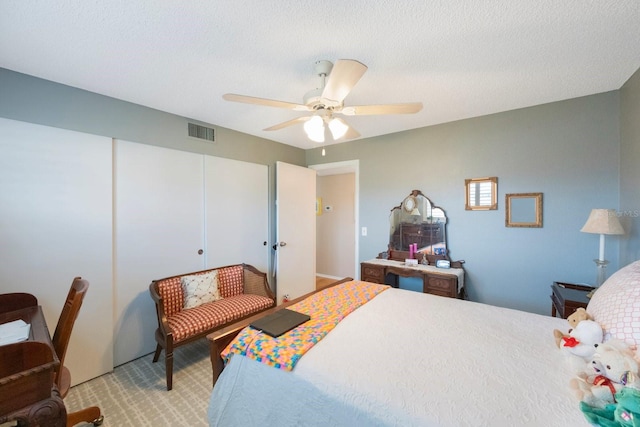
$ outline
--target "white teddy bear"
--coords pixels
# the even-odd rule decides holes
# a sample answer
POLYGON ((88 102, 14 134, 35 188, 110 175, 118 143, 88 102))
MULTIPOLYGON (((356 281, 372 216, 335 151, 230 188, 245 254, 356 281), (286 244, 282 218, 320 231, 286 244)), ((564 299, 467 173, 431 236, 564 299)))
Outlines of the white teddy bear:
POLYGON ((568 362, 570 371, 576 373, 584 371, 585 363, 589 362, 596 349, 595 345, 603 342, 603 331, 599 323, 593 320, 584 308, 580 308, 567 318, 570 328, 567 334, 555 329, 554 333, 556 344, 566 357, 568 362))
POLYGON ((592 407, 603 408, 607 405, 616 402, 615 394, 624 388, 626 379, 638 375, 638 364, 634 358, 633 351, 623 341, 613 339, 598 345, 586 371, 570 381, 570 385, 578 398, 592 407))
POLYGON ((571 327, 566 334, 559 330, 553 330, 556 344, 565 354, 579 357, 579 361, 574 361, 582 371, 583 364, 578 362, 588 362, 595 351, 595 344, 600 344, 603 340, 603 332, 601 327, 587 312, 584 308, 579 308, 566 319, 571 327))
POLYGON ((595 321, 587 319, 581 321, 569 332, 568 336, 561 339, 560 346, 561 349, 573 355, 578 356, 587 362, 593 356, 596 350, 596 344, 602 343, 603 339, 603 331, 601 325, 595 321))

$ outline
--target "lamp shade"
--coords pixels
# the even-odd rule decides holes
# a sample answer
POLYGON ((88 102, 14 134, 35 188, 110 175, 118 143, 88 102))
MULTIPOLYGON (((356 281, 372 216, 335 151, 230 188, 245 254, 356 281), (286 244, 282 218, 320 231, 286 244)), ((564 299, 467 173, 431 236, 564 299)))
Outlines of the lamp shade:
POLYGON ((614 235, 619 235, 624 234, 624 230, 620 222, 614 209, 593 209, 590 214, 585 224, 580 231, 588 233, 614 235))
POLYGON ((322 143, 325 139, 324 134, 325 130, 324 123, 323 119, 319 116, 314 116, 307 120, 304 124, 304 128, 305 132, 310 139, 315 142, 322 143))
POLYGON ((334 118, 329 121, 328 125, 331 132, 334 140, 337 140, 343 137, 346 133, 348 129, 348 125, 338 118, 334 118))

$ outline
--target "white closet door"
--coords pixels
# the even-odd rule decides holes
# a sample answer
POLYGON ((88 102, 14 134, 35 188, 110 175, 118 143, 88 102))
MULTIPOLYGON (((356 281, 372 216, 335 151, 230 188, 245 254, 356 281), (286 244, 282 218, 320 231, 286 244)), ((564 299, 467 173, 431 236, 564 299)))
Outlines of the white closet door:
POLYGON ((204 245, 203 155, 118 140, 116 146, 116 286, 114 359, 116 366, 154 351, 155 347, 154 334, 157 327, 155 308, 148 289, 150 282, 155 279, 204 269, 204 256, 197 253, 204 245))
POLYGON ((268 167, 263 165, 209 156, 205 156, 206 243, 206 263, 207 267, 214 267, 240 263, 250 264, 268 274, 268 167))
POLYGON ((111 371, 113 367, 112 276, 112 140, 108 138, 10 120, 0 119, 0 283, 0 292, 25 292, 34 294, 42 307, 51 335, 55 328, 74 276, 81 276, 90 282, 90 286, 72 333, 65 364, 70 369, 73 385, 111 371))

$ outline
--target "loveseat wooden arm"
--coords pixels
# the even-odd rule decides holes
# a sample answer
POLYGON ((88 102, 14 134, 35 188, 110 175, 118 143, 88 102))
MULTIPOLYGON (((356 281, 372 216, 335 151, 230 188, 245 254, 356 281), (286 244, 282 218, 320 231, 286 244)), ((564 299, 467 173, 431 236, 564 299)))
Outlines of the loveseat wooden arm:
POLYGON ((260 271, 251 265, 247 264, 243 264, 244 276, 244 294, 255 294, 270 298, 275 301, 275 295, 269 286, 266 273, 260 271))
POLYGON ((150 284, 149 288, 151 297, 155 304, 158 323, 158 329, 155 333, 159 333, 163 336, 166 337, 171 334, 171 330, 168 323, 164 305, 164 301, 162 297, 158 291, 157 284, 155 281, 150 284))

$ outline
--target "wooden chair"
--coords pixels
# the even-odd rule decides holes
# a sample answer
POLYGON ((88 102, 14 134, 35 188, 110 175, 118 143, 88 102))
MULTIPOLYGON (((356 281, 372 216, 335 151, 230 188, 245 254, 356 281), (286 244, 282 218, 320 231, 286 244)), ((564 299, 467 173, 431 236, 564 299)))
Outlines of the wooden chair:
POLYGON ((38 305, 37 299, 34 295, 26 293, 8 293, 4 294, 0 294, 0 313, 4 313, 38 305))
MULTIPOLYGON (((64 399, 70 389, 71 377, 70 372, 64 364, 66 353, 74 324, 77 317, 85 295, 89 287, 89 283, 77 276, 73 281, 57 324, 53 338, 53 345, 60 362, 59 368, 56 374, 55 382, 62 398, 64 399)), ((72 413, 67 413, 67 427, 72 426, 82 422, 92 423, 96 426, 102 425, 103 417, 100 412, 99 408, 94 406, 72 413)))

